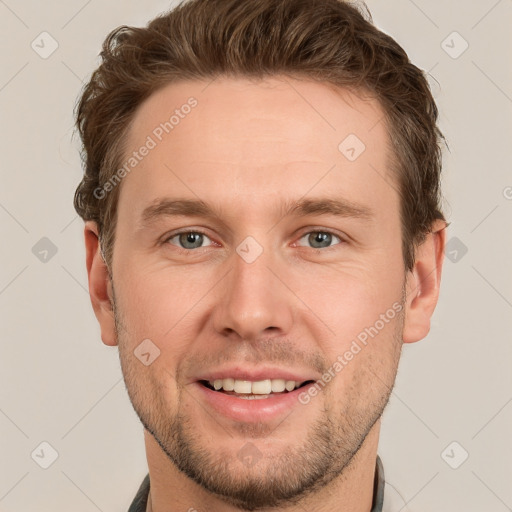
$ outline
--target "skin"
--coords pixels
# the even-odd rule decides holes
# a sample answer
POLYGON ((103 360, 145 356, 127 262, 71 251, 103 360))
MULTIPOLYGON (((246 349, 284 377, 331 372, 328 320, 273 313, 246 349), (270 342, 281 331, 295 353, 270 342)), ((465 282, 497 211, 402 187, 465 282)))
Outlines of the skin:
POLYGON ((132 403, 145 428, 145 441, 151 484, 149 511, 158 512, 190 510, 227 511, 242 510, 335 511, 370 512, 381 415, 394 385, 402 345, 425 338, 438 297, 445 240, 444 222, 437 222, 417 252, 414 269, 406 273, 402 259, 399 198, 388 167, 388 137, 380 104, 371 98, 288 77, 275 77, 261 81, 222 78, 209 84, 196 81, 171 84, 150 96, 137 110, 127 138, 127 154, 138 148, 169 113, 194 96, 199 104, 122 180, 118 209, 118 221, 110 276, 99 250, 97 225, 91 220, 84 225, 91 301, 106 345, 118 345, 125 382, 132 403), (227 362, 255 367, 269 363, 304 370, 317 378, 345 353, 359 333, 376 322, 395 303, 404 307, 309 403, 293 405, 288 416, 278 421, 237 422, 209 410, 192 379, 227 362), (337 217, 332 215, 284 216, 280 209, 285 201, 296 202, 303 198, 342 198, 373 210, 371 219, 337 217), (145 226, 141 212, 157 198, 200 199, 216 208, 219 218, 183 216, 163 217, 145 226), (351 132, 364 142, 366 150, 352 163, 337 148, 351 132), (254 237, 264 252, 249 265, 235 250, 247 236, 254 237), (147 367, 132 352, 147 337, 160 349, 160 356, 147 367), (190 249, 185 239, 173 235, 181 228, 205 232, 201 248, 190 249), (260 456, 252 467, 241 462, 238 454, 250 442, 260 456), (335 234, 320 245, 314 245, 318 230, 335 234))

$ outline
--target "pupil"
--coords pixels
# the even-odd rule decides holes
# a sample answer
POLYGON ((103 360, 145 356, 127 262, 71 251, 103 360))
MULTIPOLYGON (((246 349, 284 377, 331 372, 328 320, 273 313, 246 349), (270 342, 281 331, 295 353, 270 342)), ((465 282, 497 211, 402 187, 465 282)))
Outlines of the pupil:
POLYGON ((329 245, 331 239, 331 235, 332 234, 328 233, 317 232, 317 233, 310 235, 310 241, 313 247, 318 248, 319 246, 322 247, 330 246, 329 245), (325 244, 323 246, 322 243, 324 243, 325 244), (326 242, 328 243, 326 245, 325 242, 326 242))
POLYGON ((200 233, 188 232, 190 233, 185 233, 180 236, 181 240, 180 241, 185 248, 195 248, 200 247, 202 243, 202 236, 200 233), (187 244, 189 244, 193 245, 191 247, 187 244))

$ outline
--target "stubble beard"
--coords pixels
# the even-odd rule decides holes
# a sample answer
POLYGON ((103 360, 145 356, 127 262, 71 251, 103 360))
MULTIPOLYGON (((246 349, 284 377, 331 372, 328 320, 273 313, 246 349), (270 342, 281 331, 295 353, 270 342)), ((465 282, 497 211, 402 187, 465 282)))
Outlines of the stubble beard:
MULTIPOLYGON (((240 433, 245 432, 246 437, 261 438, 272 434, 272 430, 262 424, 236 425, 240 438, 233 436, 233 449, 211 449, 194 426, 191 418, 179 410, 183 393, 188 392, 181 387, 174 415, 170 415, 165 398, 140 385, 140 363, 126 347, 131 347, 128 333, 122 324, 122 314, 117 308, 114 297, 112 302, 119 347, 119 355, 126 387, 133 407, 141 422, 176 468, 200 486, 221 500, 244 511, 253 511, 266 508, 279 507, 283 509, 293 506, 325 487, 336 478, 344 479, 344 470, 348 467, 387 405, 393 387, 402 345, 403 315, 398 316, 394 336, 393 365, 385 382, 381 380, 378 395, 356 408, 352 397, 344 400, 336 415, 331 407, 324 407, 322 416, 313 422, 303 440, 286 446, 278 454, 264 455, 253 465, 245 465, 236 455, 248 440, 240 433)), ((375 382, 376 375, 362 368, 357 379, 366 379, 369 385, 375 382)), ((293 413, 284 421, 294 423, 293 413)), ((303 411, 299 409, 298 420, 303 411)))

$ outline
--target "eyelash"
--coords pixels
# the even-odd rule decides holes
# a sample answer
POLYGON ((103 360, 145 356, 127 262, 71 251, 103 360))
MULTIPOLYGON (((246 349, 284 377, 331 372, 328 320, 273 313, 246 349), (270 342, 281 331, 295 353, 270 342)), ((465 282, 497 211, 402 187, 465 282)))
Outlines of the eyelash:
MULTIPOLYGON (((301 240, 305 236, 314 233, 322 233, 329 234, 339 239, 340 242, 325 248, 320 248, 308 247, 316 252, 320 251, 325 252, 336 247, 337 245, 341 245, 348 242, 342 236, 328 229, 314 229, 302 233, 298 240, 301 240)), ((194 233, 202 235, 211 240, 207 233, 199 229, 187 229, 181 231, 175 232, 165 237, 162 243, 165 244, 169 244, 171 240, 182 234, 194 233)), ((179 253, 189 255, 201 249, 203 249, 209 246, 192 249, 186 249, 171 243, 179 253)))

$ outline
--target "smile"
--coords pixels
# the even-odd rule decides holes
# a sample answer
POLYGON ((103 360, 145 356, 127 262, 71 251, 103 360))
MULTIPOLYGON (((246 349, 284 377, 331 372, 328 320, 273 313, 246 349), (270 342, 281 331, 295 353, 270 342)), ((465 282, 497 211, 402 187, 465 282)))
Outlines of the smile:
POLYGON ((195 382, 195 388, 207 407, 213 409, 218 413, 227 418, 239 422, 265 422, 281 417, 295 407, 300 405, 299 396, 308 386, 314 384, 315 380, 296 381, 281 379, 267 379, 252 381, 229 378, 210 380, 200 380, 195 382))
POLYGON ((307 383, 312 381, 299 381, 280 379, 267 379, 255 381, 234 379, 235 378, 225 378, 206 381, 201 381, 202 384, 213 390, 218 391, 245 399, 266 398, 272 394, 291 392, 307 383))

